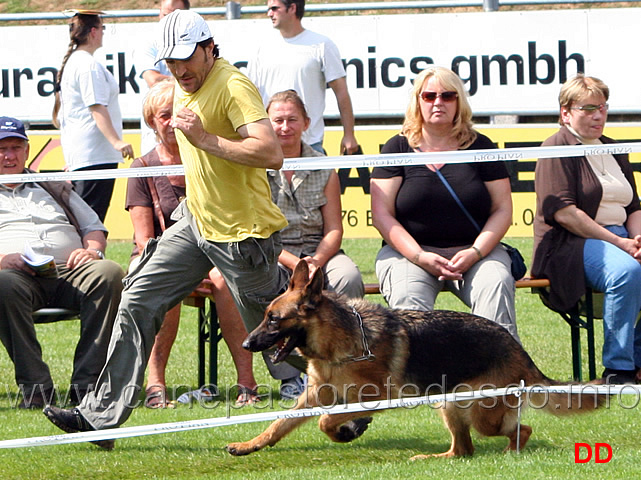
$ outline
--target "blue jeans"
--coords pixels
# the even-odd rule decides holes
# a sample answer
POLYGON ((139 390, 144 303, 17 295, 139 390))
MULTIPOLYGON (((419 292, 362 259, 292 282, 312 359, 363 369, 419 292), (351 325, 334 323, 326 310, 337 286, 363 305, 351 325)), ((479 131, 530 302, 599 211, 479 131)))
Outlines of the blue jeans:
MULTIPOLYGON (((610 243, 601 240, 587 239, 583 251, 586 285, 604 294, 603 308, 604 338, 602 357, 603 365, 607 368, 621 370, 635 370, 641 366, 641 326, 637 321, 641 307, 641 264, 627 253, 610 243)), ((621 237, 628 238, 627 228, 620 226, 608 226, 607 229, 621 237)))

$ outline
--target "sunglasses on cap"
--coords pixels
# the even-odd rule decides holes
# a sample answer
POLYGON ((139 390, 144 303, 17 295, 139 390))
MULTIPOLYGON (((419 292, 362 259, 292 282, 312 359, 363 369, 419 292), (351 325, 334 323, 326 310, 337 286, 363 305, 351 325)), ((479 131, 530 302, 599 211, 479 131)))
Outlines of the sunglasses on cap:
POLYGON ((426 102, 433 102, 439 97, 445 102, 450 102, 456 100, 458 96, 458 93, 454 91, 447 91, 440 93, 429 91, 423 91, 420 95, 421 99, 426 102))

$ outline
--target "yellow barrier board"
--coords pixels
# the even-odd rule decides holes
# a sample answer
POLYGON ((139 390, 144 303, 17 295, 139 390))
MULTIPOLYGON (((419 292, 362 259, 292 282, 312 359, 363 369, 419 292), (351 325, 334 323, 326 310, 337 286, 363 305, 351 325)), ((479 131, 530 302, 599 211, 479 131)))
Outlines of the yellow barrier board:
MULTIPOLYGON (((342 192, 343 222, 346 238, 378 238, 379 234, 372 225, 369 192, 369 169, 362 168, 339 170, 342 192)), ((534 174, 536 159, 524 159, 517 162, 507 162, 508 167, 513 175, 512 184, 514 208, 513 223, 507 235, 512 237, 532 236, 532 223, 535 211, 534 174)), ((493 140, 499 148, 538 146, 559 129, 557 125, 479 125, 478 130, 493 140)), ((28 165, 39 171, 63 170, 64 164, 58 133, 30 131, 29 135, 31 142, 31 158, 28 165)), ((128 213, 124 208, 126 189, 126 179, 117 179, 111 204, 105 223, 110 232, 110 239, 133 239, 133 231, 128 213)), ((365 154, 377 154, 386 141, 399 131, 399 127, 357 127, 356 136, 365 154)), ((619 124, 607 127, 605 134, 620 141, 639 141, 641 137, 641 124, 619 124)), ((327 128, 324 144, 329 155, 337 155, 342 132, 340 128, 327 128)), ((631 154, 631 160, 635 169, 637 184, 641 184, 641 153, 631 154)), ((139 143, 139 132, 125 133, 125 140, 137 147, 139 143)), ((131 162, 127 162, 120 167, 127 168, 131 162)))

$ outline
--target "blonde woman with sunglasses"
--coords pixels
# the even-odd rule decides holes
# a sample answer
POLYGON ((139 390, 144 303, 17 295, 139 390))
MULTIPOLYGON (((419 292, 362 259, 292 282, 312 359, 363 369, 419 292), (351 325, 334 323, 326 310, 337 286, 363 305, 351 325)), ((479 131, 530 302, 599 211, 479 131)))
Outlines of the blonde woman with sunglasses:
MULTIPOLYGON (((436 296, 446 286, 477 314, 501 324, 518 340, 514 306, 515 284, 511 272, 511 260, 500 242, 512 222, 512 206, 509 174, 503 162, 480 162, 461 164, 427 164, 411 166, 378 167, 373 170, 371 184, 372 218, 384 241, 376 260, 376 271, 383 295, 391 307, 414 310, 433 310, 436 296), (456 200, 442 179, 456 193, 456 200), (458 205, 460 200, 466 212, 458 205)), ((416 78, 401 133, 391 138, 382 149, 382 153, 436 152, 496 148, 491 140, 472 128, 472 113, 462 81, 453 71, 440 67, 432 67, 425 70, 416 78)))

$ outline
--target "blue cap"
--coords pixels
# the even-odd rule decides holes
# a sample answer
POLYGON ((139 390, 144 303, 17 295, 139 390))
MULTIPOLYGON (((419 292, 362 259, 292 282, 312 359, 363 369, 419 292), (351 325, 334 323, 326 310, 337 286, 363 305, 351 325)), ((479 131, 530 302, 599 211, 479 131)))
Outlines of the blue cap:
POLYGON ((14 118, 8 117, 0 117, 0 140, 6 138, 15 137, 23 139, 28 141, 28 138, 25 132, 25 128, 23 122, 14 118))

